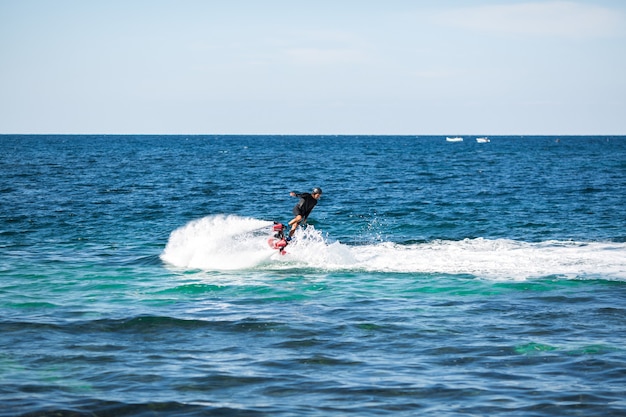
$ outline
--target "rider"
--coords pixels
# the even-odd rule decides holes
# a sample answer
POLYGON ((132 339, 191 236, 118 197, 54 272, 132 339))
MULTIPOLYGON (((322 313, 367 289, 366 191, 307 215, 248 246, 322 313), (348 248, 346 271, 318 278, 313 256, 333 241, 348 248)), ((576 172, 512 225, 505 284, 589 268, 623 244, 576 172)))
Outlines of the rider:
POLYGON ((317 203, 322 194, 321 188, 315 187, 310 194, 308 193, 302 193, 290 192, 290 196, 300 198, 299 202, 294 206, 293 211, 294 217, 288 224, 292 227, 289 233, 289 237, 293 236, 299 224, 306 221, 309 215, 317 203))

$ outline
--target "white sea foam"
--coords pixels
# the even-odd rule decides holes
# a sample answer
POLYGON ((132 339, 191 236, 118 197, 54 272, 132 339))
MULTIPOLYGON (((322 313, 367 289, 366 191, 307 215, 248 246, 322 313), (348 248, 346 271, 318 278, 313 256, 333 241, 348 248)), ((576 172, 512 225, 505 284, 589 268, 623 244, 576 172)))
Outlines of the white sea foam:
POLYGON ((359 246, 353 246, 331 241, 311 225, 305 230, 299 229, 294 240, 287 248, 288 254, 283 256, 267 245, 271 222, 248 218, 221 215, 207 217, 193 221, 173 232, 161 257, 163 261, 179 268, 211 270, 240 270, 258 268, 280 269, 297 267, 312 268, 329 271, 345 271, 354 270, 374 272, 464 274, 489 279, 516 280, 553 276, 564 278, 591 279, 596 278, 626 280, 626 243, 599 242, 548 241, 533 243, 502 239, 467 239, 460 241, 434 241, 426 243, 403 245, 389 242, 359 246))
POLYGON ((495 279, 522 279, 552 276, 568 278, 585 278, 626 279, 626 243, 592 243, 551 241, 535 243, 522 242, 503 239, 492 240, 479 238, 460 241, 439 241, 405 246, 389 243, 353 249, 366 269, 376 271, 413 272, 457 274, 469 274, 480 277, 495 279))

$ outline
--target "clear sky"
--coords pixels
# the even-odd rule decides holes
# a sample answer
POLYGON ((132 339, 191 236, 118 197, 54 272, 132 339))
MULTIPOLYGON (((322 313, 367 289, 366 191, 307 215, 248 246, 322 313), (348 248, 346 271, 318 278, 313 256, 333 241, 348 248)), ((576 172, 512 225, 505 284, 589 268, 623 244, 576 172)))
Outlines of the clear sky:
POLYGON ((286 0, 0 0, 0 133, 187 134, 307 134, 526 135, 626 134, 626 1, 618 0, 464 0, 322 0, 308 1, 286 0))

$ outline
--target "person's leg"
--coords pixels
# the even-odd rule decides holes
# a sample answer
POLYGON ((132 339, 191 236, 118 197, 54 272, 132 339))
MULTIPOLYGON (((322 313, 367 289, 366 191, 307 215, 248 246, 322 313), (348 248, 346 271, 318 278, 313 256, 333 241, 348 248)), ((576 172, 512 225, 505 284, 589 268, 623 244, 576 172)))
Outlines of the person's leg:
POLYGON ((289 234, 290 237, 293 236, 293 235, 299 224, 302 219, 302 215, 298 215, 288 223, 291 227, 289 234))

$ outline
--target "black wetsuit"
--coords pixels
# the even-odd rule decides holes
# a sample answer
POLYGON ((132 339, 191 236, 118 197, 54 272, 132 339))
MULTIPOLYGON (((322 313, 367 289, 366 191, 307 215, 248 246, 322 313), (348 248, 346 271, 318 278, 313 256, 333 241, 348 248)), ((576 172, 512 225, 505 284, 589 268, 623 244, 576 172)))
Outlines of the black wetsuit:
POLYGON ((300 201, 294 206, 293 211, 294 216, 301 215, 305 221, 317 203, 318 201, 309 193, 295 193, 296 197, 300 197, 300 201))

